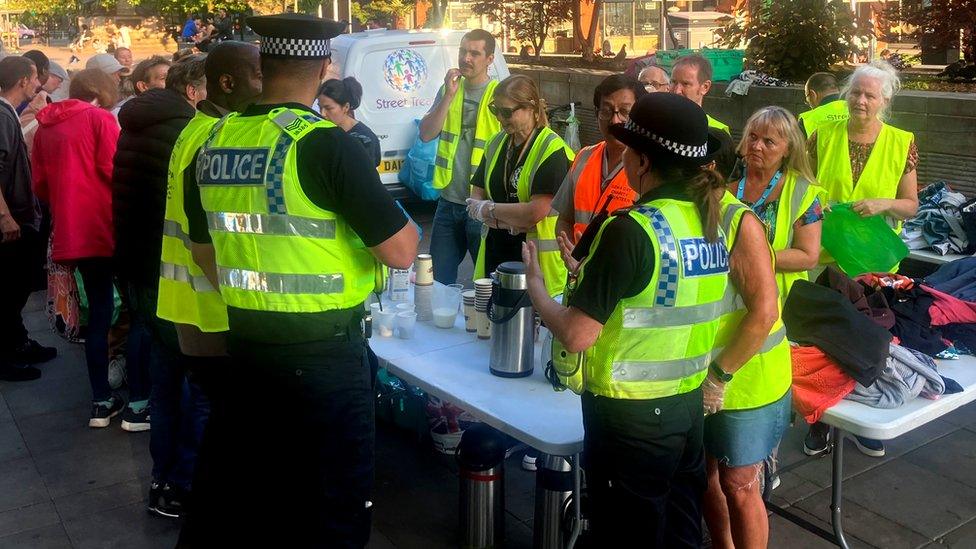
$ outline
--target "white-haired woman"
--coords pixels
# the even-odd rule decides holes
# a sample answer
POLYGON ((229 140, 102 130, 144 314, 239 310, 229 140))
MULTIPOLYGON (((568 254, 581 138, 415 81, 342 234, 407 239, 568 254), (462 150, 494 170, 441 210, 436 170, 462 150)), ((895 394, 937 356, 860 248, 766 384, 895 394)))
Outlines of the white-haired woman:
POLYGON ((893 98, 902 86, 896 70, 887 62, 877 61, 858 68, 847 81, 842 92, 850 113, 850 120, 829 123, 819 127, 810 137, 807 148, 819 182, 827 191, 830 203, 854 202, 853 210, 864 216, 885 215, 896 229, 900 230, 901 222, 915 215, 918 206, 916 169, 918 162, 918 152, 913 134, 886 124, 893 98))
MULTIPOLYGON (((768 520, 758 481, 762 465, 778 445, 789 423, 792 374, 790 350, 781 323, 776 321, 756 354, 731 357, 724 349, 716 358, 726 366, 738 366, 733 376, 726 380, 721 410, 705 418, 704 433, 708 477, 704 513, 714 547, 765 547, 768 543, 768 520)), ((815 185, 803 145, 804 139, 794 116, 781 107, 766 107, 753 114, 747 122, 738 150, 744 161, 745 171, 741 179, 732 181, 723 201, 723 224, 733 247, 739 230, 734 216, 751 210, 765 226, 767 239, 775 254, 776 279, 781 304, 795 280, 806 278, 806 271, 815 267, 819 259, 823 188, 815 185)), ((748 337, 751 327, 745 315, 753 312, 747 296, 743 296, 746 308, 724 317, 715 345, 727 348, 728 343, 748 337)), ((732 261, 730 277, 753 277, 759 268, 756 264, 743 265, 732 261)))
MULTIPOLYGON (((864 217, 884 215, 897 233, 902 221, 915 215, 918 207, 917 173, 918 153, 913 134, 886 124, 892 100, 900 88, 900 80, 895 69, 886 62, 876 61, 856 69, 845 85, 841 95, 847 100, 850 119, 821 125, 809 138, 807 148, 819 182, 826 189, 830 203, 853 202, 853 210, 864 217)), ((821 453, 828 448, 828 428, 823 424, 814 424, 806 437, 804 451, 811 456, 821 453)), ((883 457, 886 449, 881 441, 854 437, 855 444, 862 453, 874 457, 883 457)), ((829 257, 822 257, 821 262, 829 261, 829 257)))

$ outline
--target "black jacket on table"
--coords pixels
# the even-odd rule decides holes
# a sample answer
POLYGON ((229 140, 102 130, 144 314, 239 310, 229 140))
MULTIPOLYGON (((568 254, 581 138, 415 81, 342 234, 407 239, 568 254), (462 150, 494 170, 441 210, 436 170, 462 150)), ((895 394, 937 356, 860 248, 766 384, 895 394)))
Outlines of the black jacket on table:
POLYGON ((158 283, 163 221, 165 210, 168 165, 176 139, 195 113, 195 109, 177 91, 154 89, 128 100, 119 112, 121 131, 114 161, 113 178, 113 213, 116 239, 115 260, 117 273, 125 280, 142 285, 154 285, 158 283))

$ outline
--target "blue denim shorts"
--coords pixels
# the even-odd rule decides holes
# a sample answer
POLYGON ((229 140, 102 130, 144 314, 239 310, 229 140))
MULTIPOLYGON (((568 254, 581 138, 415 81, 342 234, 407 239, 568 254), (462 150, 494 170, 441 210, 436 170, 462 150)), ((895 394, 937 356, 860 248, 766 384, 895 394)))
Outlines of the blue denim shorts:
POLYGON ((704 424, 704 443, 707 453, 718 460, 721 464, 731 467, 739 467, 758 463, 768 457, 779 443, 789 424, 791 405, 791 391, 787 391, 779 400, 761 407, 747 410, 728 410, 706 417, 704 424))

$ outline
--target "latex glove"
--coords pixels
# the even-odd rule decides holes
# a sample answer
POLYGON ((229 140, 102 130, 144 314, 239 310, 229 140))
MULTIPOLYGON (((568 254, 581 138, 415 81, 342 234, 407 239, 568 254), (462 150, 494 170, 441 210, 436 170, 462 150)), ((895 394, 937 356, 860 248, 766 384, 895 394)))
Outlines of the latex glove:
POLYGON ((483 223, 486 222, 486 216, 488 215, 489 207, 493 202, 489 200, 479 200, 471 198, 466 198, 467 212, 470 218, 483 223))
POLYGON ((717 413, 722 409, 724 401, 725 384, 713 379, 710 373, 706 377, 702 385, 704 410, 706 415, 717 413))

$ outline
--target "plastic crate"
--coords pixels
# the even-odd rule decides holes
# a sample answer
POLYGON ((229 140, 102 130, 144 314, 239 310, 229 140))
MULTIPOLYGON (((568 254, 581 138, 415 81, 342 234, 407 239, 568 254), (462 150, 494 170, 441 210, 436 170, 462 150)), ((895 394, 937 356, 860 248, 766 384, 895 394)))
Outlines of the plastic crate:
POLYGON ((695 49, 661 50, 656 52, 656 63, 670 73, 676 60, 681 57, 692 54, 697 53, 709 60, 713 68, 713 81, 729 81, 735 76, 742 72, 745 50, 735 49, 714 49, 704 48, 700 50, 695 49))

